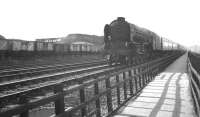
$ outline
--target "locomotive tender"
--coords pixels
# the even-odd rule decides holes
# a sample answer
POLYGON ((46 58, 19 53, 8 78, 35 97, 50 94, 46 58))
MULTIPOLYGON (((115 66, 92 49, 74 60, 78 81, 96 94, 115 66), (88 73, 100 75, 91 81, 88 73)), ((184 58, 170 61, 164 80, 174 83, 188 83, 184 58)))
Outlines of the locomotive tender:
POLYGON ((162 38, 155 33, 151 31, 144 28, 139 27, 124 20, 126 19, 122 17, 118 17, 117 20, 112 21, 110 24, 106 24, 104 30, 104 40, 105 44, 104 47, 106 56, 110 63, 118 63, 118 62, 122 63, 131 64, 137 60, 146 60, 150 58, 156 54, 161 53, 164 51, 167 51, 178 50, 182 48, 179 44, 173 42, 167 39, 162 38))

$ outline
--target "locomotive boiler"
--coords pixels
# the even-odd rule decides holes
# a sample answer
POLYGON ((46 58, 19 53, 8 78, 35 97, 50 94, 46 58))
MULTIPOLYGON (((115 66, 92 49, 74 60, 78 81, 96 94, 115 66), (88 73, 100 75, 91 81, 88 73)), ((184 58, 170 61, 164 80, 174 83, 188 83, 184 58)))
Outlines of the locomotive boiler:
POLYGON ((104 47, 106 56, 110 63, 115 63, 119 62, 122 63, 131 64, 137 60, 141 60, 144 61, 151 57, 155 53, 162 50, 162 38, 155 33, 151 31, 144 28, 139 27, 124 20, 126 19, 122 17, 118 17, 117 19, 113 21, 109 24, 106 24, 104 30, 104 39, 105 45, 104 47))

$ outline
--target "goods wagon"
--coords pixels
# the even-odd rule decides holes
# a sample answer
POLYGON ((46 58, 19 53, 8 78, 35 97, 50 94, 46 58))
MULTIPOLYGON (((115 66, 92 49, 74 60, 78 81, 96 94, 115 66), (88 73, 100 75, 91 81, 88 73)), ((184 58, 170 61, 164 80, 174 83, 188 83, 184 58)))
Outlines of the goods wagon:
POLYGON ((37 42, 36 40, 35 45, 35 51, 44 51, 44 42, 37 42))
POLYGON ((26 41, 22 41, 21 44, 21 50, 23 51, 27 51, 28 49, 28 42, 26 41))
POLYGON ((75 55, 77 53, 96 52, 97 50, 94 46, 93 44, 86 42, 75 42, 71 44, 62 43, 50 42, 29 41, 28 41, 13 39, 8 39, 0 38, 0 58, 4 58, 2 56, 22 57, 26 56, 30 56, 35 55, 39 57, 53 55, 58 55, 55 53, 63 53, 64 51, 65 55, 67 53, 73 54, 74 51, 75 55))
POLYGON ((0 37, 0 51, 1 51, 4 50, 2 51, 8 50, 8 41, 5 39, 1 39, 0 37))
POLYGON ((49 42, 41 42, 43 43, 43 47, 42 51, 53 51, 53 43, 49 42))
POLYGON ((42 51, 48 51, 48 43, 44 42, 43 43, 43 47, 42 51))
POLYGON ((47 45, 47 51, 53 51, 53 43, 52 42, 48 42, 47 45))
POLYGON ((8 40, 9 46, 9 50, 14 51, 21 51, 22 47, 22 40, 8 40))
POLYGON ((27 41, 27 51, 34 51, 35 47, 33 46, 35 46, 35 42, 33 41, 27 41))
POLYGON ((54 51, 57 52, 69 52, 70 50, 70 45, 68 44, 60 44, 56 43, 58 44, 54 44, 54 51))
POLYGON ((54 50, 54 52, 63 52, 64 50, 64 45, 62 44, 54 44, 54 48, 53 46, 54 50))

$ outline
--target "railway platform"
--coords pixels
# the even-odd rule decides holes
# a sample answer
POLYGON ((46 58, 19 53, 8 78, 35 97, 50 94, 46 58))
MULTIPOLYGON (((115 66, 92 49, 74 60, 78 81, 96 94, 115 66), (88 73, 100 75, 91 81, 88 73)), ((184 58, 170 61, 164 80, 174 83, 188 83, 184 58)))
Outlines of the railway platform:
POLYGON ((190 88, 188 76, 186 72, 187 68, 187 56, 186 54, 181 57, 175 61, 169 66, 161 73, 155 77, 155 79, 146 86, 141 92, 138 96, 131 99, 122 107, 115 113, 114 117, 196 117, 194 111, 192 99, 190 91, 190 88))

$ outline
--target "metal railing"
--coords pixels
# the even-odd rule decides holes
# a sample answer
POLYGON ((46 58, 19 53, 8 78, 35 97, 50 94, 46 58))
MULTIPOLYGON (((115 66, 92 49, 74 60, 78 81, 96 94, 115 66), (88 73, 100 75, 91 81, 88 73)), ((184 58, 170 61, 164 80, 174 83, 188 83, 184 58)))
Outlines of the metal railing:
POLYGON ((54 109, 55 114, 52 116, 58 117, 62 117, 66 116, 69 117, 76 116, 87 117, 91 116, 96 115, 96 117, 106 116, 110 116, 124 104, 132 97, 137 96, 142 89, 151 81, 153 80, 154 76, 163 70, 171 63, 180 56, 180 54, 176 54, 154 60, 140 65, 128 67, 121 69, 117 69, 114 71, 105 73, 103 72, 99 74, 91 76, 84 76, 80 79, 75 81, 79 84, 66 89, 64 84, 67 82, 63 82, 53 85, 54 93, 53 95, 34 101, 29 102, 25 101, 18 106, 7 110, 0 113, 0 117, 9 117, 14 115, 18 115, 21 117, 29 117, 29 110, 42 106, 49 103, 54 103, 55 111, 54 109), (79 96, 79 104, 75 106, 71 107, 65 107, 66 103, 65 96, 70 94, 74 92, 78 92, 79 96), (88 86, 91 93, 86 97, 86 90, 88 90, 88 86), (102 97, 106 97, 104 101, 101 100, 102 97), (90 104, 94 104, 88 109, 90 104))
POLYGON ((188 72, 190 79, 190 84, 192 97, 195 110, 196 113, 198 117, 200 117, 200 76, 199 72, 198 72, 196 67, 198 63, 197 61, 200 61, 200 60, 198 60, 194 55, 193 57, 192 53, 188 53, 187 66, 188 72))

